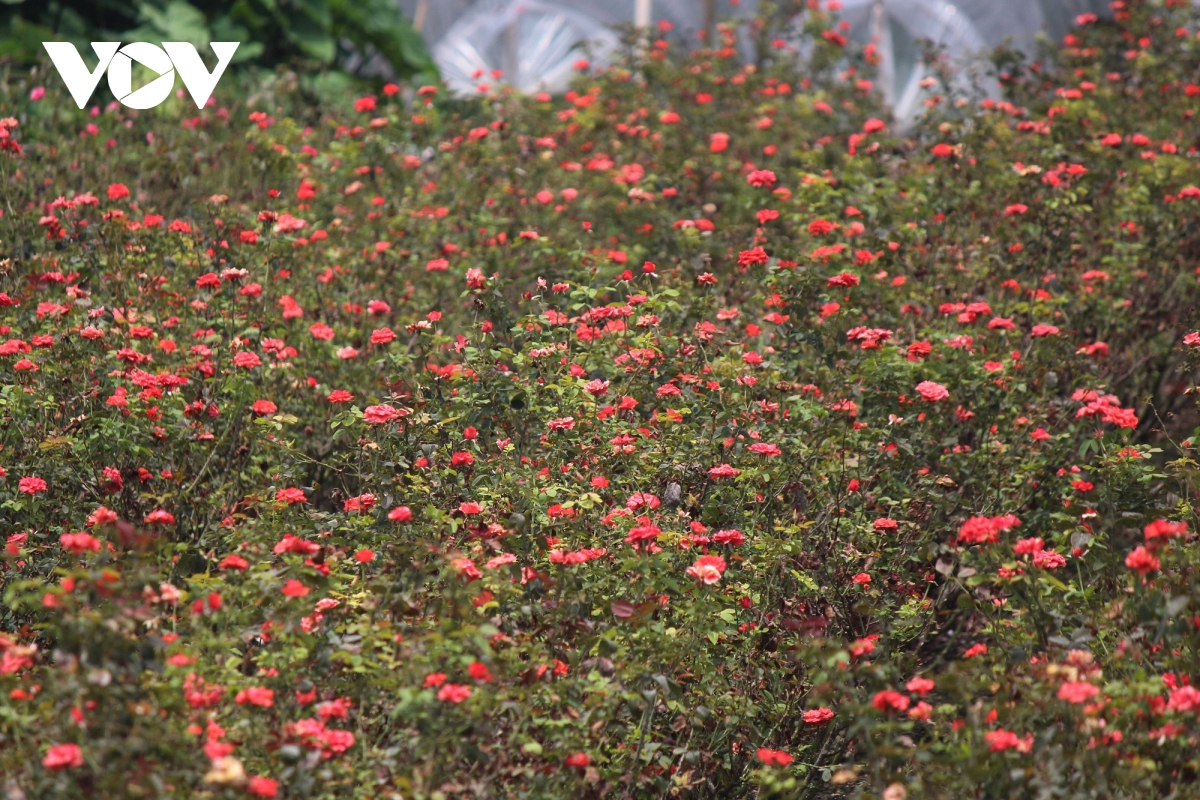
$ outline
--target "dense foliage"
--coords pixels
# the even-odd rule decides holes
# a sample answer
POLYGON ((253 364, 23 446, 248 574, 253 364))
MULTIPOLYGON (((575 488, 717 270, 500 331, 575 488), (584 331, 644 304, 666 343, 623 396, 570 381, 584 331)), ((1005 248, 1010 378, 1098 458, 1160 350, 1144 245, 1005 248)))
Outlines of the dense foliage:
POLYGON ((614 68, 582 74, 566 98, 520 97, 486 86, 472 103, 448 103, 431 88, 359 99, 352 114, 306 107, 286 74, 244 93, 231 81, 202 113, 179 98, 147 113, 114 106, 77 113, 59 82, 12 74, 0 89, 0 325, 0 514, 7 543, 0 562, 0 773, 8 797, 888 797, 1197 797, 1197 435, 1196 378, 1200 363, 1200 128, 1200 22, 1185 5, 1128 3, 1110 25, 1084 19, 1050 66, 1008 64, 1003 103, 931 94, 928 119, 904 138, 891 131, 869 83, 874 53, 847 46, 828 11, 809 10, 805 36, 756 23, 757 63, 744 64, 727 29, 712 48, 688 54, 654 41, 614 68))
POLYGON ((0 5, 0 59, 29 63, 44 58, 44 41, 71 41, 90 58, 90 41, 178 41, 192 43, 206 53, 210 41, 240 41, 233 64, 272 66, 280 64, 306 67, 343 65, 379 72, 380 62, 396 77, 431 76, 437 72, 418 33, 392 0, 187 0, 5 0, 0 5))

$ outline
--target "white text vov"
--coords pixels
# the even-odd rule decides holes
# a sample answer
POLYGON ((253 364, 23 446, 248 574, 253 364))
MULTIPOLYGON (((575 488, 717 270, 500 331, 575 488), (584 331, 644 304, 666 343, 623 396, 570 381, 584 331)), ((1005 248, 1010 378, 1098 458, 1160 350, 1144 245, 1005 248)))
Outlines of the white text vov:
POLYGON ((209 72, 192 44, 184 42, 162 42, 161 47, 145 42, 133 42, 122 47, 120 42, 91 42, 99 64, 90 72, 75 46, 66 42, 43 42, 44 46, 78 107, 83 109, 107 69, 109 88, 120 103, 133 109, 150 109, 162 103, 171 93, 177 71, 197 106, 203 109, 240 43, 236 42, 212 42, 211 47, 218 60, 215 69, 209 72), (132 90, 132 66, 135 61, 153 71, 159 76, 137 90, 132 90))

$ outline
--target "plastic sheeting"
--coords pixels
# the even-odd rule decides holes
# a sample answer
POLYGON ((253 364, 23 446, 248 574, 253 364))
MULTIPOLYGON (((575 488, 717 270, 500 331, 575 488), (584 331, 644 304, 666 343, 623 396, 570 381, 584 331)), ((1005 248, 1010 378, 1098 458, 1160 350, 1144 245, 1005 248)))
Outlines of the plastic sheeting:
MULTIPOLYGON (((474 91, 479 83, 505 83, 527 92, 564 90, 569 82, 574 62, 584 57, 600 65, 620 43, 619 27, 633 23, 638 0, 434 0, 400 0, 401 6, 414 20, 421 5, 421 30, 450 89, 463 95, 474 91), (502 71, 501 79, 490 78, 494 70, 502 71)), ((651 21, 669 20, 676 36, 695 41, 704 21, 703 0, 651 0, 651 21)), ((725 0, 715 4, 715 19, 729 18, 754 6, 750 0, 739 7, 725 0)))
MULTIPOLYGON (((526 92, 565 90, 577 60, 585 57, 600 65, 619 45, 618 26, 633 23, 637 0, 397 0, 410 17, 420 17, 422 32, 449 88, 462 94, 474 92, 479 83, 506 83, 526 92), (497 69, 503 73, 500 79, 492 77, 497 69)), ((1108 16, 1108 0, 842 0, 839 15, 850 24, 850 38, 860 42, 876 41, 882 60, 878 84, 902 125, 918 116, 926 96, 919 83, 933 73, 922 61, 925 42, 933 42, 950 61, 962 89, 972 85, 994 95, 998 87, 968 68, 983 52, 1005 43, 1034 56, 1039 32, 1059 40, 1082 12, 1108 16)), ((705 23, 706 0, 651 0, 651 21, 670 20, 677 36, 693 42, 705 23)), ((758 4, 755 0, 716 0, 716 19, 753 15, 758 4)))
POLYGON ((881 58, 879 86, 901 127, 910 124, 921 113, 926 95, 919 83, 933 72, 922 60, 926 41, 936 45, 950 62, 958 90, 980 90, 994 97, 999 95, 999 85, 986 73, 984 57, 989 50, 1005 44, 1032 57, 1036 56, 1039 33, 1059 41, 1079 14, 1092 13, 1102 17, 1109 14, 1108 0, 843 0, 842 18, 851 24, 851 37, 861 42, 876 41, 881 58))
POLYGON ((584 57, 602 63, 619 44, 619 37, 612 26, 622 21, 620 17, 610 14, 598 3, 593 8, 587 3, 548 0, 494 0, 478 4, 452 25, 431 52, 449 89, 461 94, 473 93, 480 82, 491 83, 502 82, 525 92, 562 91, 569 82, 577 61, 584 57), (502 73, 499 78, 492 77, 495 70, 502 73))
MULTIPOLYGON (((875 41, 881 59, 877 84, 902 126, 919 116, 928 93, 920 84, 925 79, 934 73, 923 61, 924 42, 928 41, 941 48, 961 89, 970 89, 968 68, 974 54, 986 51, 988 43, 972 19, 958 6, 946 0, 844 0, 840 17, 850 24, 850 38, 863 42, 875 41)), ((994 93, 996 87, 989 85, 984 90, 994 93)))

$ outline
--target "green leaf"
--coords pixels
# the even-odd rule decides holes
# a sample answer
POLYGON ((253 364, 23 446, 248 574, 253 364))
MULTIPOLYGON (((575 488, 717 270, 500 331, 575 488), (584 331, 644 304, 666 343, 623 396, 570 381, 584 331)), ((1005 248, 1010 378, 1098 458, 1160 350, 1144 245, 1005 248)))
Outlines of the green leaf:
POLYGON ((1069 591, 1069 587, 1061 581, 1053 576, 1048 574, 1043 571, 1039 578, 1039 580, 1063 591, 1069 591))
POLYGON ((179 41, 188 42, 199 48, 207 47, 212 40, 206 17, 201 11, 184 0, 173 0, 161 8, 147 2, 138 3, 138 17, 143 23, 140 27, 124 35, 136 40, 155 41, 179 41))

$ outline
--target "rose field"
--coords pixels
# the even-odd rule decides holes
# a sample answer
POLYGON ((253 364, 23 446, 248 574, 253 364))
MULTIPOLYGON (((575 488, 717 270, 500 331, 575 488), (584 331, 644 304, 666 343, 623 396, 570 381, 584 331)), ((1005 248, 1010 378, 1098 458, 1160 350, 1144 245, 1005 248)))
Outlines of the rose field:
POLYGON ((438 85, 365 85, 346 97, 318 96, 288 68, 227 75, 202 111, 181 91, 157 109, 133 112, 101 94, 79 111, 53 67, 0 66, 0 781, 5 798, 122 798, 1194 798, 1200 792, 1200 12, 1182 1, 1125 1, 1108 21, 1087 17, 1036 61, 998 52, 993 67, 1003 100, 970 91, 945 68, 914 127, 892 121, 875 88, 877 53, 842 36, 833 4, 720 28, 709 44, 677 40, 663 25, 601 69, 581 62, 569 94, 520 96, 485 74, 477 98, 455 98, 438 85))

